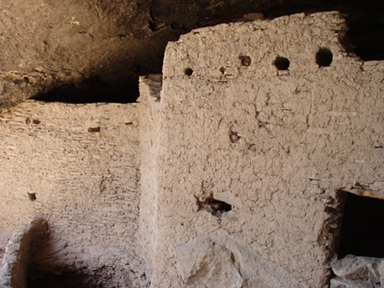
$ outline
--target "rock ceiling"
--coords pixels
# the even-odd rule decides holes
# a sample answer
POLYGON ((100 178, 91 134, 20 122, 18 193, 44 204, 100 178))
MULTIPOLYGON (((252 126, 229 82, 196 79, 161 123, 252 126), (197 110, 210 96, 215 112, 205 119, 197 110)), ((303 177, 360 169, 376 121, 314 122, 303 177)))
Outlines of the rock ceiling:
POLYGON ((249 21, 262 17, 266 19, 293 13, 337 10, 346 15, 350 30, 346 33, 353 45, 355 53, 364 60, 384 60, 384 6, 381 1, 349 0, 275 0, 271 1, 259 0, 151 0, 122 0, 118 1, 88 0, 1 0, 0 5, 0 110, 10 107, 28 98, 36 98, 49 101, 78 102, 134 102, 138 96, 137 81, 139 75, 161 72, 163 55, 167 42, 177 40, 179 36, 195 28, 233 21, 249 21))

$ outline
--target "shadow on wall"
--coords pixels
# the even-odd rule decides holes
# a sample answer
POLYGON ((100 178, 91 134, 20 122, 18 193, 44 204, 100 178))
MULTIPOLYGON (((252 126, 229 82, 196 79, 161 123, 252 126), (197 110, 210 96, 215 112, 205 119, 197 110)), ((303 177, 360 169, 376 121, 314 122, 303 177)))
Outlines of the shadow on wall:
POLYGON ((100 275, 96 275, 98 271, 95 271, 94 275, 90 275, 89 271, 86 268, 85 271, 79 271, 72 268, 71 267, 54 265, 50 262, 54 260, 60 264, 60 259, 57 259, 51 255, 58 251, 51 252, 48 244, 52 239, 52 235, 50 235, 45 239, 40 239, 37 249, 33 250, 30 256, 27 268, 27 274, 26 283, 28 288, 49 288, 53 287, 58 288, 68 288, 77 287, 81 288, 92 287, 104 287, 100 275))
MULTIPOLYGON (((65 251, 66 245, 62 246, 58 251, 56 244, 58 240, 50 233, 47 238, 40 239, 36 239, 38 244, 32 244, 37 249, 32 248, 27 268, 26 284, 28 288, 64 288, 113 287, 117 286, 113 282, 113 278, 115 271, 115 267, 104 265, 90 268, 88 263, 84 260, 81 260, 79 256, 73 255, 68 259, 68 254, 71 255, 71 252, 65 251), (73 263, 77 261, 81 268, 73 263)), ((125 282, 130 283, 128 277, 125 282)))
MULTIPOLYGON (((219 4, 216 8, 200 6, 193 2, 181 5, 171 5, 172 1, 154 1, 151 5, 151 16, 150 27, 156 35, 148 40, 147 46, 154 49, 141 49, 140 53, 124 60, 117 54, 114 63, 104 63, 103 68, 89 72, 97 76, 81 79, 75 83, 54 83, 52 88, 46 88, 32 98, 38 100, 50 102, 83 103, 108 102, 121 103, 128 103, 135 102, 139 96, 138 87, 138 76, 161 72, 162 60, 167 41, 174 41, 181 35, 187 33, 196 28, 237 21, 250 21, 245 15, 256 14, 269 18, 273 18, 289 14, 305 12, 312 13, 323 11, 338 10, 346 16, 349 29, 346 34, 347 38, 344 44, 348 43, 346 49, 349 53, 353 50, 363 61, 384 59, 384 12, 380 1, 365 1, 361 0, 347 1, 342 0, 336 1, 324 1, 316 3, 301 1, 294 2, 284 1, 278 5, 272 1, 264 6, 255 3, 238 5, 236 8, 226 4, 219 4), (162 29, 166 28, 168 32, 161 36, 156 34, 158 25, 162 29)), ((279 63, 284 68, 287 63, 279 63)), ((322 56, 327 57, 326 52, 322 56)))
POLYGON ((110 84, 99 77, 94 77, 90 78, 86 78, 78 83, 66 83, 49 88, 45 91, 39 93, 31 98, 36 100, 48 102, 78 103, 95 103, 99 102, 118 103, 129 103, 136 102, 139 95, 138 86, 138 82, 131 82, 121 86, 115 87, 110 84))
POLYGON ((105 286, 101 283, 98 285, 94 283, 92 277, 87 274, 81 273, 81 271, 75 272, 68 269, 62 268, 59 274, 46 271, 29 271, 27 279, 27 287, 32 288, 49 288, 53 287, 58 288, 71 288, 76 287, 80 288, 97 287, 103 287, 105 286))
POLYGON ((4 288, 19 287, 46 288, 70 288, 75 287, 79 288, 94 287, 114 287, 114 285, 108 286, 109 281, 112 276, 108 268, 104 266, 95 268, 91 272, 88 268, 76 269, 67 265, 60 264, 62 261, 56 251, 51 251, 49 243, 54 242, 50 230, 48 222, 43 218, 35 218, 19 229, 11 238, 8 243, 5 254, 0 267, 0 287, 4 288))

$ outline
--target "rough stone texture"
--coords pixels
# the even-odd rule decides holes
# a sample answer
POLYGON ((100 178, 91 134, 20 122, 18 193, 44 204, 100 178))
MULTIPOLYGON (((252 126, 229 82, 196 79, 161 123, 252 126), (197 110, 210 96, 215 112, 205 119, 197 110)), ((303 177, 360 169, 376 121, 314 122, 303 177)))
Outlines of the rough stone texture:
POLYGON ((135 0, 106 1, 98 0, 67 1, 55 0, 1 0, 0 5, 0 111, 37 94, 45 99, 75 102, 121 102, 134 101, 138 95, 130 95, 127 90, 137 90, 137 79, 139 75, 161 72, 164 50, 167 42, 176 40, 180 35, 188 32, 195 28, 233 21, 247 21, 265 17, 270 18, 300 12, 324 11, 337 9, 349 17, 351 27, 350 36, 357 47, 356 51, 365 59, 384 59, 383 40, 384 13, 381 0, 364 1, 326 0, 307 1, 303 0, 274 0, 266 1, 252 0, 248 1, 238 0, 191 0, 187 1, 165 0, 155 0, 151 1, 135 0))
MULTIPOLYGON (((140 78, 140 104, 99 104, 77 105, 28 101, 0 114, 0 188, 1 203, 0 226, 12 232, 33 216, 44 215, 51 225, 51 235, 43 249, 33 257, 30 270, 60 276, 60 271, 81 272, 87 276, 86 284, 116 287, 148 287, 177 287, 324 287, 330 275, 329 262, 333 255, 339 226, 341 204, 338 189, 358 184, 373 188, 377 194, 382 194, 384 152, 383 97, 384 62, 362 62, 348 56, 339 42, 339 36, 345 33, 344 21, 337 12, 309 15, 299 14, 266 21, 228 24, 196 30, 169 44, 166 51, 162 83, 159 74, 140 78), (330 67, 319 67, 315 57, 321 47, 333 52, 330 67), (286 57, 289 61, 289 70, 276 70, 276 57, 286 57)), ((36 288, 41 279, 29 279, 36 288)))
POLYGON ((138 246, 123 238, 120 245, 85 245, 81 242, 65 241, 61 235, 52 236, 43 248, 35 254, 29 266, 28 287, 38 288, 49 287, 138 287, 149 287, 150 270, 147 269, 145 261, 140 256, 138 246))
POLYGON ((323 287, 329 275, 328 261, 333 252, 332 244, 338 228, 330 225, 338 211, 332 207, 337 202, 336 191, 342 187, 350 187, 357 183, 368 185, 383 180, 383 115, 384 107, 383 94, 384 64, 380 62, 362 62, 347 56, 339 42, 339 35, 344 29, 344 21, 337 12, 306 16, 301 14, 264 21, 231 24, 195 30, 167 46, 164 60, 160 126, 158 142, 157 242, 152 287, 184 287, 186 281, 178 270, 177 248, 198 237, 206 236, 220 229, 228 231, 229 235, 236 233, 257 253, 267 261, 274 262, 298 287, 323 287), (200 209, 199 202, 209 197, 231 204, 233 209, 219 217, 200 209), (329 67, 320 67, 316 63, 316 54, 320 48, 331 49, 334 59, 329 67), (273 63, 278 56, 290 60, 289 70, 278 71, 273 63), (246 56, 251 59, 242 63, 246 56))
MULTIPOLYGON (((27 3, 19 0, 13 1, 5 0, 0 2, 0 51, 0 110, 40 93, 63 89, 69 93, 74 89, 86 93, 93 92, 93 99, 87 102, 96 102, 101 89, 106 88, 112 93, 102 96, 109 102, 116 101, 125 102, 134 101, 137 96, 131 97, 127 93, 119 98, 117 88, 126 87, 132 80, 137 84, 137 75, 153 70, 161 71, 161 57, 168 39, 176 39, 178 34, 170 26, 155 32, 150 29, 150 10, 148 1, 125 1, 107 4, 102 1, 70 1, 64 2, 57 0, 32 0, 27 3)), ((82 101, 77 98, 70 101, 82 101)), ((51 94, 52 98, 58 97, 51 94)))
POLYGON ((149 75, 144 77, 140 77, 140 93, 139 104, 142 109, 140 109, 140 175, 140 191, 141 195, 140 206, 140 243, 143 248, 143 255, 149 263, 154 263, 154 258, 156 246, 157 224, 157 192, 158 182, 157 184, 158 172, 157 159, 159 128, 160 103, 161 95, 160 95, 162 76, 160 73, 155 75, 149 75))
POLYGON ((8 111, 4 111, 0 116, 0 145, 2 149, 0 156, 0 196, 2 200, 0 204, 0 226, 10 231, 14 231, 33 216, 44 216, 51 225, 52 233, 48 245, 49 249, 42 252, 36 267, 52 267, 66 268, 70 270, 80 270, 86 266, 95 271, 111 269, 109 283, 126 283, 128 278, 133 284, 146 286, 148 282, 145 275, 145 264, 139 256, 139 246, 136 242, 139 221, 138 164, 137 156, 139 140, 137 104, 102 104, 76 105, 27 101, 8 111), (119 269, 119 277, 113 278, 113 269, 119 269))
POLYGON ((9 240, 12 236, 12 232, 11 234, 7 229, 1 228, 0 229, 0 260, 2 259, 7 245, 9 240))
POLYGON ((378 286, 371 286, 367 281, 353 280, 337 277, 330 279, 330 288, 370 288, 374 287, 376 288, 378 286))
POLYGON ((186 287, 260 287, 293 288, 297 287, 281 271, 277 265, 264 259, 259 255, 247 244, 242 240, 240 235, 231 235, 225 230, 220 229, 208 235, 197 237, 182 245, 175 248, 177 259, 177 269, 179 273, 186 282, 186 287))
POLYGON ((383 286, 384 284, 384 261, 382 261, 380 265, 378 270, 380 275, 380 282, 383 286))
POLYGON ((20 288, 27 287, 27 281, 28 265, 31 255, 44 241, 49 236, 48 222, 42 218, 37 218, 29 222, 16 232, 10 240, 7 246, 5 254, 0 267, 0 286, 4 288, 20 288))
POLYGON ((360 285, 369 287, 373 287, 372 285, 380 285, 380 277, 381 277, 379 269, 382 260, 381 258, 365 257, 351 255, 347 255, 343 259, 331 261, 331 266, 333 273, 337 276, 335 280, 331 282, 331 287, 339 287, 334 283, 342 282, 344 281, 342 278, 349 280, 357 280, 352 282, 345 281, 347 283, 356 283, 354 284, 357 288, 360 285))

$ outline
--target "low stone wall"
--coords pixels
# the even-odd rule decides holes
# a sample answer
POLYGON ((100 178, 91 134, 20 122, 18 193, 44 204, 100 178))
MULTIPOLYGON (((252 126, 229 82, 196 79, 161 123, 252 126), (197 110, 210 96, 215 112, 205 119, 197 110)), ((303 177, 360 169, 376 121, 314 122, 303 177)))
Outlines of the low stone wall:
POLYGON ((5 253, 0 269, 0 287, 5 288, 20 288, 27 287, 27 274, 28 266, 31 254, 34 251, 39 248, 40 245, 44 244, 49 234, 48 222, 42 218, 37 218, 22 226, 12 237, 7 245, 5 253))

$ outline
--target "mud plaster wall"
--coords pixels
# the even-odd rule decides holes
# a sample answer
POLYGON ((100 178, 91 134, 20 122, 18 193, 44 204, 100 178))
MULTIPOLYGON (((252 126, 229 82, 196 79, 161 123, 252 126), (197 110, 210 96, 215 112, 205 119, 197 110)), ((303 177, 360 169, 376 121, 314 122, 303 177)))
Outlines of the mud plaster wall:
POLYGON ((140 147, 139 151, 140 163, 140 205, 139 230, 140 244, 142 248, 143 257, 150 263, 154 263, 154 258, 156 246, 157 224, 157 211, 158 171, 157 159, 159 130, 160 100, 160 93, 162 86, 162 74, 157 74, 140 77, 139 87, 140 93, 139 103, 140 107, 140 147))
POLYGON ((335 190, 359 182, 379 191, 383 191, 383 95, 384 63, 375 61, 363 63, 347 56, 338 42, 338 32, 344 29, 344 22, 337 13, 307 16, 297 15, 266 21, 231 24, 196 30, 168 46, 165 56, 162 92, 158 98, 158 78, 141 78, 140 104, 99 104, 77 105, 28 101, 0 114, 0 198, 0 225, 3 231, 13 232, 33 216, 45 216, 50 224, 51 234, 46 251, 37 258, 41 270, 49 266, 55 273, 68 266, 100 277, 100 281, 91 285, 107 283, 111 286, 145 287, 149 285, 149 270, 141 256, 154 268, 152 287, 308 287, 322 287, 328 276, 328 263, 333 237, 327 227, 335 201, 335 190), (212 195, 216 199, 232 205, 232 210, 221 215, 213 215, 197 204, 212 195), (330 67, 319 68, 314 57, 321 46, 328 48, 334 53, 330 67), (289 71, 278 71, 272 63, 278 55, 290 59, 289 71), (27 193, 36 193, 36 200, 31 201, 27 193), (245 55, 251 60, 242 63, 245 55))
POLYGON ((323 287, 329 273, 327 263, 334 235, 324 230, 330 215, 328 207, 337 202, 335 192, 339 188, 357 183, 379 187, 384 179, 383 160, 384 62, 362 62, 347 56, 338 40, 338 33, 344 29, 344 21, 337 12, 307 16, 300 14, 268 21, 228 24, 196 30, 167 45, 163 70, 163 88, 161 93, 158 149, 157 242, 152 287, 323 287), (210 196, 232 205, 232 210, 218 217, 200 208, 196 199, 202 200, 210 196), (316 54, 323 46, 333 52, 333 61, 329 67, 320 67, 316 63, 316 54), (273 63, 277 56, 286 57, 290 62, 289 71, 277 71, 273 63), (270 269, 260 266, 259 257, 278 266, 270 269), (243 64, 240 56, 249 56, 252 63, 243 64), (257 282, 263 276, 266 282, 257 282))
POLYGON ((40 261, 49 267, 75 269, 85 268, 97 274, 99 269, 104 269, 105 274, 112 273, 107 267, 123 271, 118 275, 126 279, 108 280, 126 283, 140 277, 144 272, 141 258, 137 256, 139 247, 136 242, 138 227, 139 205, 138 180, 139 176, 137 158, 139 139, 137 105, 133 104, 96 104, 80 105, 27 101, 0 114, 0 199, 0 226, 8 231, 15 231, 19 226, 35 216, 43 216, 49 221, 51 232, 50 241, 47 245, 48 255, 42 255, 40 261), (34 192, 36 200, 29 199, 34 192))

